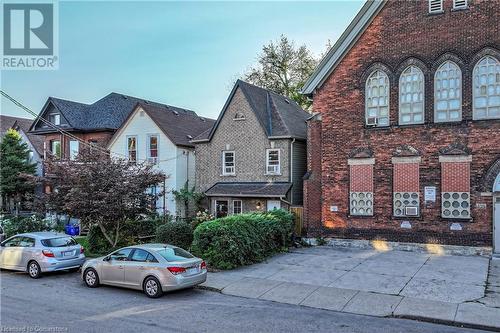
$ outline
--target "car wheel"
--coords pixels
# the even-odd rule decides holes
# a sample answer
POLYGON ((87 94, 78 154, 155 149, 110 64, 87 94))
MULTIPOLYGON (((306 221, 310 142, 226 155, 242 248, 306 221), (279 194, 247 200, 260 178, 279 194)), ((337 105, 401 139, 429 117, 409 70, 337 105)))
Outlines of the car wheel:
POLYGON ((160 297, 163 293, 160 282, 154 277, 147 277, 144 282, 143 287, 143 289, 146 295, 151 298, 156 298, 160 297))
POLYGON ((27 270, 30 277, 34 279, 36 279, 40 277, 41 275, 41 270, 39 264, 35 261, 30 261, 28 264, 27 270))
POLYGON ((99 278, 97 273, 94 268, 90 268, 86 270, 84 274, 84 280, 87 286, 91 288, 95 288, 99 286, 99 278))

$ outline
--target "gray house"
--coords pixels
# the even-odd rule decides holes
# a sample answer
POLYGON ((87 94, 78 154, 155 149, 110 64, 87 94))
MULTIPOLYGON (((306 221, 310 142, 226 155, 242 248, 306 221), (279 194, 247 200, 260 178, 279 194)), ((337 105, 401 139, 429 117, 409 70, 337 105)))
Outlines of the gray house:
POLYGON ((191 141, 195 144, 196 164, 196 188, 207 195, 210 212, 218 217, 245 212, 271 210, 275 208, 285 208, 302 205, 303 195, 303 177, 306 171, 306 140, 307 136, 306 119, 310 115, 292 100, 268 90, 238 80, 232 90, 214 126, 191 141))

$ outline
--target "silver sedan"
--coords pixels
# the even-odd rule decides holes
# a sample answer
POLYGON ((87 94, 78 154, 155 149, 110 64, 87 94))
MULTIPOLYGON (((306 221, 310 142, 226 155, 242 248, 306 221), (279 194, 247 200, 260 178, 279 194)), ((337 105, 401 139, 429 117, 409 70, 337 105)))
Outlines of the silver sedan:
POLYGON ((84 249, 71 237, 65 234, 53 232, 32 232, 13 236, 1 243, 0 250, 0 268, 14 270, 27 271, 32 278, 39 278, 42 273, 63 270, 77 270, 82 266, 85 261, 84 249))
POLYGON ((107 256, 94 259, 87 261, 82 268, 82 278, 88 287, 95 288, 101 284, 117 286, 140 290, 144 291, 147 296, 154 298, 159 297, 166 291, 187 288, 206 282, 207 272, 205 261, 178 247, 165 244, 144 244, 120 249, 107 256))

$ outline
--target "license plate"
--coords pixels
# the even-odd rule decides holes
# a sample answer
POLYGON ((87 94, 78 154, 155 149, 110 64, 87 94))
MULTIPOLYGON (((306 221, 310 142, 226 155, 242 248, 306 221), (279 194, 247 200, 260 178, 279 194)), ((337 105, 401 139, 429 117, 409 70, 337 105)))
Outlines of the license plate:
POLYGON ((63 256, 67 257, 72 256, 73 256, 73 251, 65 251, 64 253, 63 251, 63 256))
POLYGON ((198 273, 198 268, 188 268, 186 271, 188 275, 190 275, 198 273))

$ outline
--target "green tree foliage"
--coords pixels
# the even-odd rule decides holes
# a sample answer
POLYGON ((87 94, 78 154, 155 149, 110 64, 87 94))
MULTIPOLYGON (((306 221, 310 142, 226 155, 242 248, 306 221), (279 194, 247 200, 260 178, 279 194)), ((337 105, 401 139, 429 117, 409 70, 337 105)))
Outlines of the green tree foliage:
POLYGON ((29 149, 27 144, 23 142, 20 133, 13 129, 9 129, 1 141, 0 146, 0 193, 4 199, 3 202, 8 202, 13 198, 16 202, 16 206, 21 201, 23 196, 34 190, 34 184, 30 179, 36 172, 36 163, 29 162, 29 149))
POLYGON ((272 41, 268 44, 263 46, 262 52, 258 57, 258 64, 245 74, 243 79, 258 86, 269 89, 288 97, 295 101, 306 110, 310 108, 311 102, 305 96, 298 93, 313 72, 318 62, 305 45, 298 47, 284 35, 281 35, 280 39, 276 41, 272 41))

